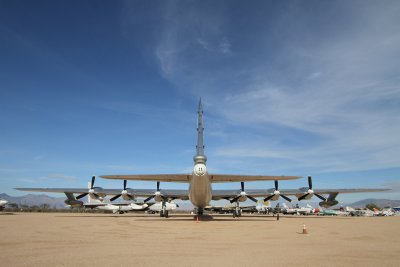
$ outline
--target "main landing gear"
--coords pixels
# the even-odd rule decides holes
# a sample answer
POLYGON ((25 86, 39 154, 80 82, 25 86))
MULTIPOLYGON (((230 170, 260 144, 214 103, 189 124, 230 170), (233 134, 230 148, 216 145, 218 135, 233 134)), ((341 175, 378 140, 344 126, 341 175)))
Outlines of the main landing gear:
POLYGON ((166 209, 166 203, 164 200, 162 203, 162 208, 160 212, 160 217, 164 217, 167 218, 169 217, 169 213, 166 209))
POLYGON ((233 218, 237 218, 236 217, 238 218, 241 217, 241 210, 239 206, 239 202, 236 202, 236 206, 234 211, 233 212, 233 218))

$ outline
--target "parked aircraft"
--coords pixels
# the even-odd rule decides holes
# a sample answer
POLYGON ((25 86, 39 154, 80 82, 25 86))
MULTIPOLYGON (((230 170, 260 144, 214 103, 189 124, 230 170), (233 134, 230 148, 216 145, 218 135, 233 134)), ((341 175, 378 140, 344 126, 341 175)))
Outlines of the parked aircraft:
POLYGON ((9 202, 3 199, 0 199, 0 210, 3 210, 7 204, 9 202))
MULTIPOLYGON (((162 206, 160 202, 144 203, 141 204, 129 202, 111 203, 107 200, 102 199, 98 198, 93 198, 89 193, 88 198, 88 202, 84 202, 77 200, 73 195, 68 194, 65 202, 71 206, 76 207, 80 207, 110 211, 114 213, 118 213, 123 214, 132 211, 149 211, 152 213, 159 212, 162 210, 162 206)), ((179 206, 175 203, 171 202, 166 202, 166 217, 168 217, 168 211, 174 210, 179 206)), ((89 189, 92 187, 91 183, 89 183, 89 189)))
POLYGON ((395 214, 395 212, 390 208, 385 208, 381 210, 377 210, 379 209, 374 208, 374 216, 394 216, 395 214))
POLYGON ((284 214, 288 214, 295 215, 293 214, 300 215, 310 215, 314 214, 320 210, 318 209, 316 209, 311 206, 312 205, 307 204, 306 207, 300 207, 297 203, 296 207, 291 207, 293 208, 288 207, 286 203, 283 203, 282 213, 284 214))
POLYGON ((277 200, 281 197, 290 202, 292 200, 286 196, 292 195, 296 196, 299 200, 309 199, 314 195, 321 199, 320 205, 328 207, 338 204, 336 197, 339 193, 372 192, 384 191, 386 189, 333 189, 313 190, 311 176, 308 177, 308 187, 298 189, 278 190, 278 180, 289 180, 301 178, 298 176, 278 176, 223 174, 217 174, 209 173, 206 166, 207 158, 204 152, 204 144, 203 135, 204 131, 203 120, 203 109, 201 99, 198 106, 197 138, 196 151, 194 158, 194 167, 192 173, 180 174, 150 174, 118 175, 103 175, 102 178, 109 179, 119 179, 124 180, 123 190, 113 189, 104 189, 100 187, 94 187, 95 177, 92 177, 91 187, 89 189, 81 188, 16 188, 25 191, 52 192, 64 193, 67 195, 79 194, 76 198, 69 200, 72 204, 80 202, 79 199, 89 194, 92 198, 102 199, 108 195, 113 195, 112 201, 122 196, 126 200, 133 200, 139 197, 145 197, 145 204, 152 199, 162 203, 161 217, 167 216, 166 203, 175 199, 190 200, 195 207, 195 213, 201 215, 211 200, 218 200, 225 199, 236 205, 232 216, 240 216, 241 212, 239 203, 249 199, 257 203, 257 197, 263 197, 265 201, 272 200, 277 200), (127 180, 134 180, 157 181, 156 190, 144 189, 134 189, 126 188, 127 180), (244 184, 245 181, 264 181, 267 180, 274 180, 275 187, 271 189, 253 189, 245 191, 244 184), (212 190, 212 184, 222 182, 240 182, 241 190, 212 190), (167 182, 183 182, 189 184, 188 190, 184 189, 176 189, 160 190, 160 181, 167 182), (328 194, 328 199, 321 195, 328 194))
POLYGON ((256 208, 256 209, 258 213, 267 214, 271 212, 272 210, 272 208, 270 202, 268 201, 259 200, 258 203, 255 208, 256 208))

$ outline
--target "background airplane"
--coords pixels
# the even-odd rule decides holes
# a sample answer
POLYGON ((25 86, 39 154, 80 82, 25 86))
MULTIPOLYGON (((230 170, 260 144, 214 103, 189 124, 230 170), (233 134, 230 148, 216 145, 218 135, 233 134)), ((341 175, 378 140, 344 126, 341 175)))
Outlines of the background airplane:
POLYGON ((3 210, 7 204, 9 202, 3 199, 0 199, 0 210, 3 210))

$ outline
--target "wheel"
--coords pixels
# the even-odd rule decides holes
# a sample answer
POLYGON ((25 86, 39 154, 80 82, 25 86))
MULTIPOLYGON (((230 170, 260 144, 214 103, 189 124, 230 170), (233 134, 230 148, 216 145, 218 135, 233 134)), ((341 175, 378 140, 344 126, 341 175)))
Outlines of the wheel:
POLYGON ((169 212, 167 211, 165 211, 164 216, 166 218, 170 217, 169 216, 169 212))
POLYGON ((164 211, 162 209, 160 212, 160 217, 164 217, 164 211))

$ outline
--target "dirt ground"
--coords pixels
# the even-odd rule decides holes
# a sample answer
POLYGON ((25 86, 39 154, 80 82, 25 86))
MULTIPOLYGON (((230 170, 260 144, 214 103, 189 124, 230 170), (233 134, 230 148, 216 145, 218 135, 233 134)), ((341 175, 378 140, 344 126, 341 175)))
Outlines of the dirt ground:
POLYGON ((198 223, 189 215, 174 215, 167 219, 156 215, 138 214, 113 215, 105 214, 17 213, 12 214, 2 213, 0 217, 0 266, 156 266, 300 266, 400 266, 400 217, 303 217, 281 216, 278 222, 275 217, 245 215, 239 219, 234 219, 230 216, 216 215, 212 219, 206 219, 198 223), (309 235, 301 234, 304 223, 307 228, 309 235))

